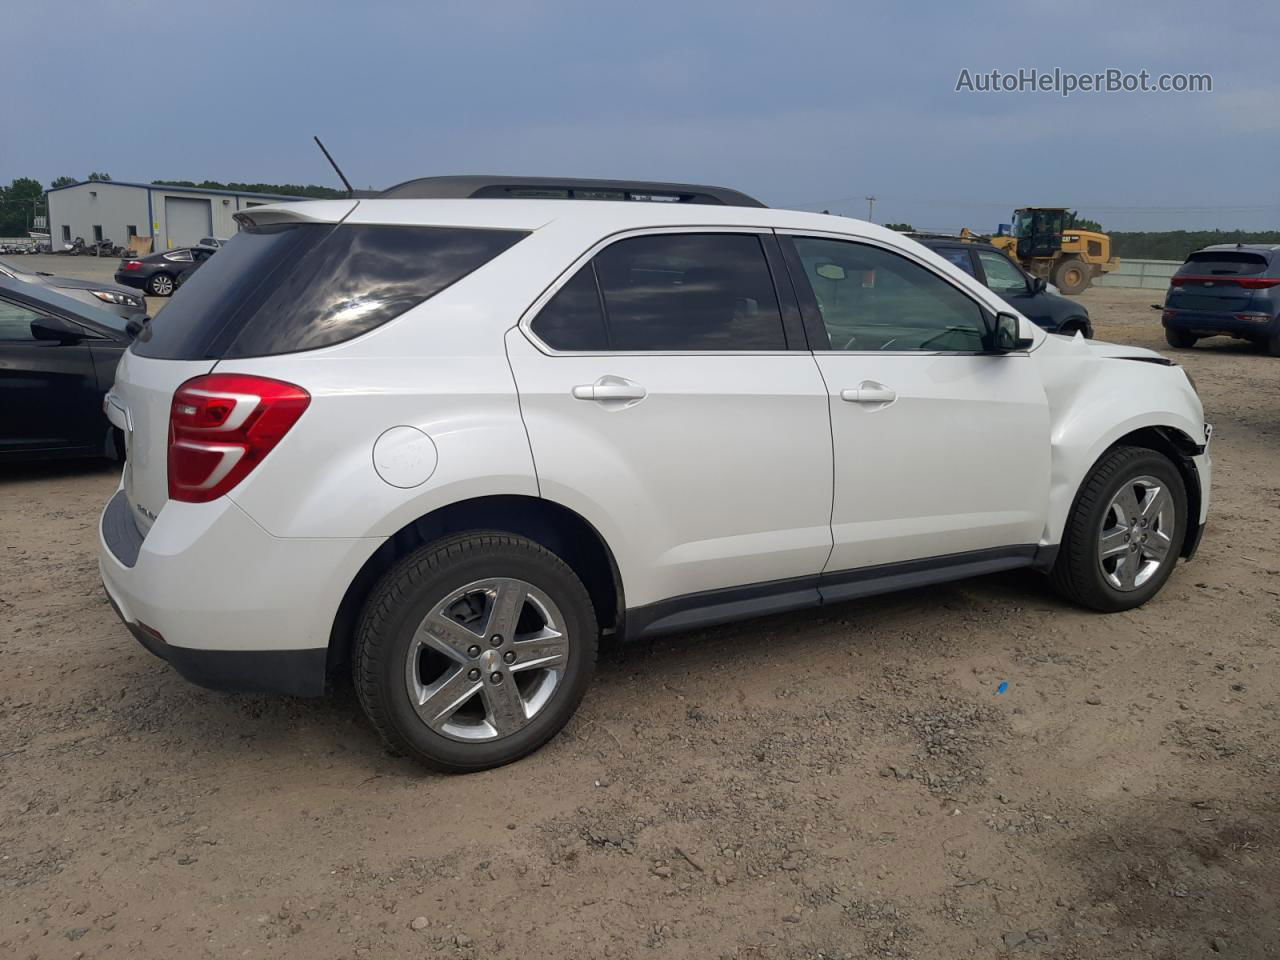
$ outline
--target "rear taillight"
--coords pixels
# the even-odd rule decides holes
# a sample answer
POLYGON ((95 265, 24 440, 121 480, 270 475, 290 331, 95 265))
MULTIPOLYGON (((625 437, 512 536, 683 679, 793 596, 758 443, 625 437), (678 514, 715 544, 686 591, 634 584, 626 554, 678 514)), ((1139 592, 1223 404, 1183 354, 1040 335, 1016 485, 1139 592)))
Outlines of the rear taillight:
POLYGON ((1236 285, 1246 289, 1262 289, 1280 286, 1280 278, 1212 276, 1185 275, 1172 277, 1170 282, 1172 286, 1183 286, 1189 282, 1230 285, 1236 285))
POLYGON ((1177 314, 1177 310, 1169 308, 1165 308, 1162 313, 1162 320, 1169 320, 1174 318, 1177 314))
POLYGON ((141 261, 131 260, 124 263, 122 267, 123 271, 132 271, 140 269, 143 265, 141 261))
POLYGON ((310 394, 298 385, 250 375, 214 373, 189 380, 177 389, 171 407, 168 454, 168 487, 170 499, 187 502, 208 502, 228 492, 255 468, 294 425, 310 403, 310 394))

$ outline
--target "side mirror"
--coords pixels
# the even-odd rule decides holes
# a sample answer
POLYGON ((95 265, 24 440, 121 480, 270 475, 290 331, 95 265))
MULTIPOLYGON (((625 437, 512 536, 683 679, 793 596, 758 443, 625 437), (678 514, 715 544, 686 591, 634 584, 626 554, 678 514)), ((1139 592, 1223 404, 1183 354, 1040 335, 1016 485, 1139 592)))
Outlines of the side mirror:
POLYGON ((1047 288, 1047 282, 1044 278, 1037 276, 1033 276, 1031 279, 1031 291, 1033 295, 1044 292, 1047 288))
POLYGON ((71 344, 79 342, 83 339, 84 335, 80 330, 53 318, 44 318, 39 320, 32 321, 31 326, 32 335, 35 340, 71 344))
POLYGON ((1021 337, 1021 320, 1016 314, 1001 312, 996 315, 991 336, 991 352, 1002 353, 1028 349, 1033 343, 1032 338, 1021 337))

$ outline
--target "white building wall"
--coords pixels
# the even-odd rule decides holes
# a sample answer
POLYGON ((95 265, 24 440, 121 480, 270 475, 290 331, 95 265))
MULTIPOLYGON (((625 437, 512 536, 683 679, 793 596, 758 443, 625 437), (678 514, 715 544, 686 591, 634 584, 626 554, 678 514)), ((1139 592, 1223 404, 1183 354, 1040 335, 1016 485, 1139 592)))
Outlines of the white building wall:
POLYGON ((98 181, 50 191, 48 195, 51 243, 56 251, 63 244, 64 225, 70 238, 83 237, 87 243, 94 239, 93 225, 102 225, 102 237, 123 246, 128 242, 127 226, 136 226, 141 236, 154 236, 153 250, 165 250, 181 244, 168 236, 165 219, 165 197, 181 197, 207 201, 210 206, 213 235, 222 238, 232 237, 239 229, 233 218, 236 213, 252 205, 282 201, 253 194, 219 194, 166 186, 145 187, 107 181, 98 181))
POLYGON ((51 245, 54 250, 60 249, 65 236, 71 239, 82 237, 87 243, 94 240, 94 225, 101 225, 103 238, 123 246, 128 242, 127 227, 135 225, 142 236, 150 235, 146 189, 109 183, 105 181, 85 184, 48 192, 51 245))

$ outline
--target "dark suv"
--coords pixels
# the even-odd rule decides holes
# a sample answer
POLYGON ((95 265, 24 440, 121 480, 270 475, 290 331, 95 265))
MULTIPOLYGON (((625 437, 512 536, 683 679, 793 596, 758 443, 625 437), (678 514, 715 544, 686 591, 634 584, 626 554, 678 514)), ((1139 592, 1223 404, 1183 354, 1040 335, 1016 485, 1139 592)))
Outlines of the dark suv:
POLYGON ((1280 245, 1244 244, 1211 245, 1191 254, 1171 279, 1162 315, 1168 343, 1173 347, 1190 348, 1199 338, 1221 335, 1250 340, 1274 356, 1280 356, 1280 245))
POLYGON ((1026 317, 1049 332, 1071 336, 1080 330, 1086 338, 1092 338, 1093 333, 1087 309, 1076 301, 1049 290, 1044 279, 1028 275, 1004 253, 990 244, 930 235, 910 234, 913 238, 980 281, 1026 317))

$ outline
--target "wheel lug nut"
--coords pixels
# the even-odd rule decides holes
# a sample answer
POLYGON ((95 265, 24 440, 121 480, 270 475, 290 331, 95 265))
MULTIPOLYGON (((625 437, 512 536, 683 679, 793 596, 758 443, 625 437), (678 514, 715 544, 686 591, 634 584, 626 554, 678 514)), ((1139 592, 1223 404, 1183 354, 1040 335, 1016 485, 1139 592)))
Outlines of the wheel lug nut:
POLYGON ((516 658, 515 652, 509 649, 503 656, 503 660, 508 664, 510 664, 514 662, 516 658))
POLYGON ((490 642, 493 647, 498 647, 502 645, 503 641, 503 636, 499 634, 495 634, 490 638, 490 642))
POLYGON ((495 671, 490 674, 490 681, 495 684, 500 684, 503 678, 501 672, 495 671))
POLYGON ((481 648, 477 645, 473 645, 468 648, 467 652, 469 657, 474 658, 479 656, 481 652, 481 648))
POLYGON ((469 680, 474 681, 480 680, 481 672, 478 668, 473 668, 468 672, 468 676, 469 680))

